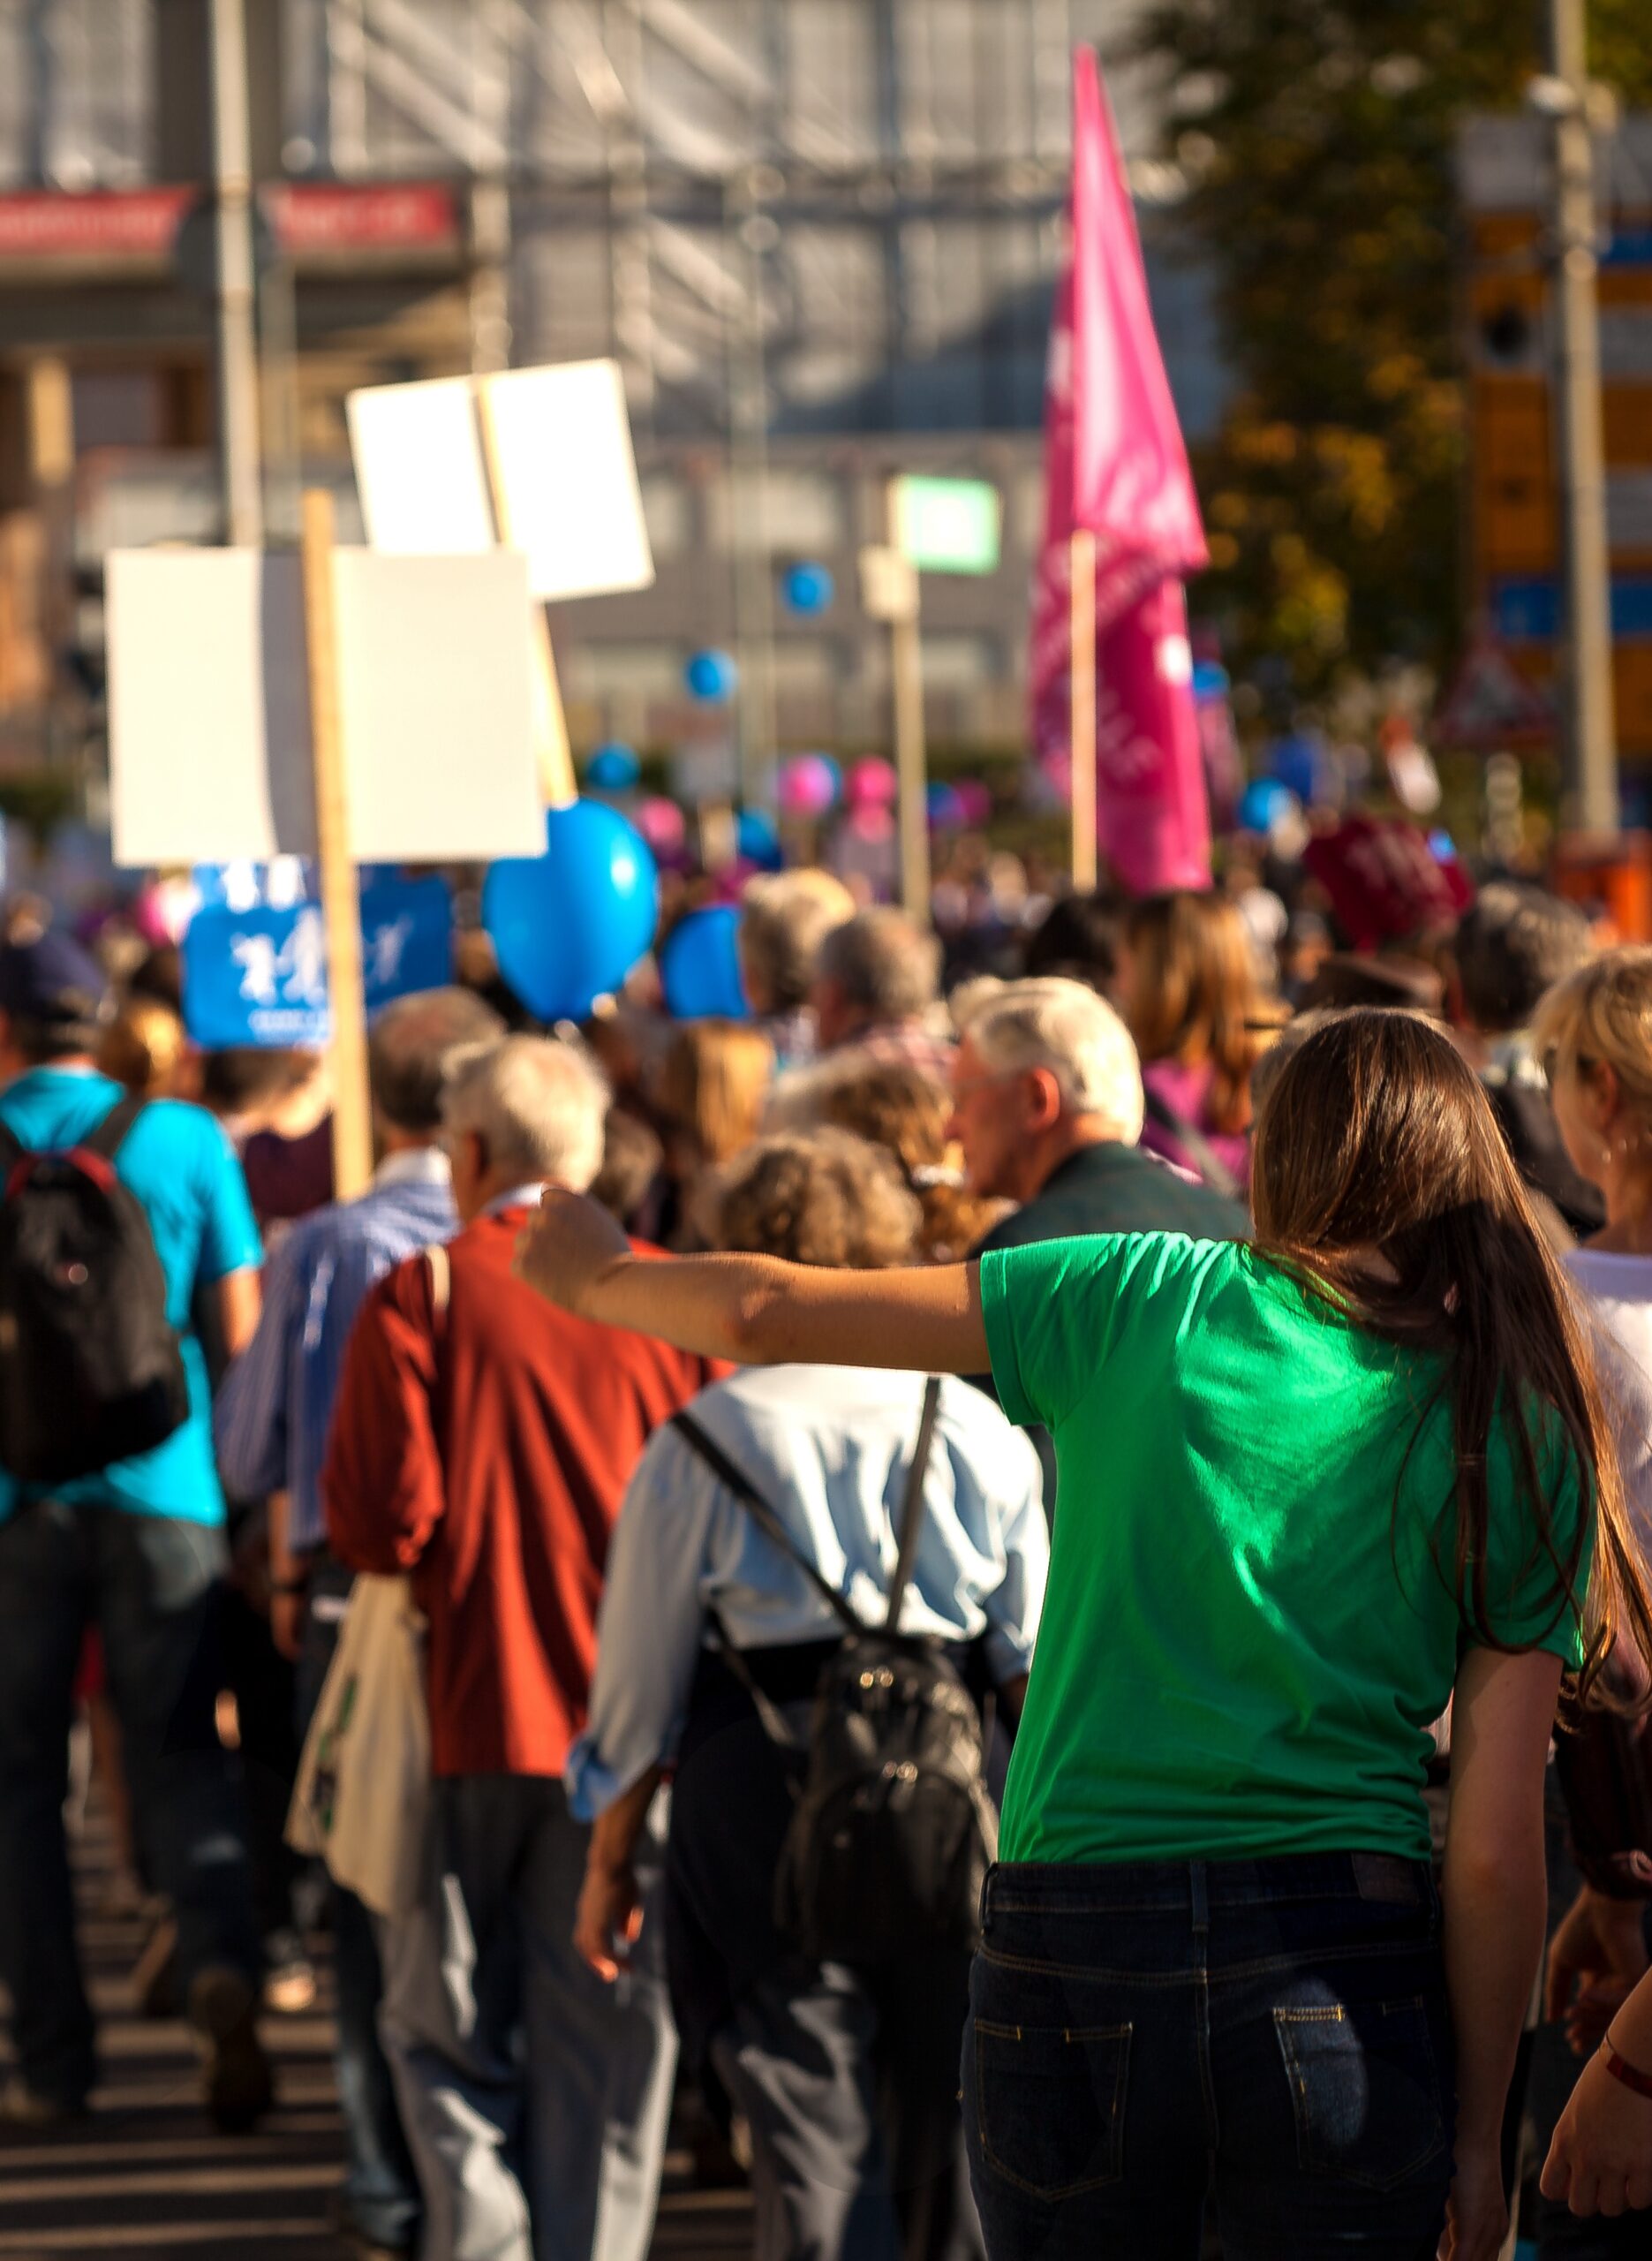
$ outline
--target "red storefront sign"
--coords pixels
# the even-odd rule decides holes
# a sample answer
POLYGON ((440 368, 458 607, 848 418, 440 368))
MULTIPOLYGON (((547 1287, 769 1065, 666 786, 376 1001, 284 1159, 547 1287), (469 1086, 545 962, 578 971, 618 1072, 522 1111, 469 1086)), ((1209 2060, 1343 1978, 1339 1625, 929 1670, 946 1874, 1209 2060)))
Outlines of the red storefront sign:
POLYGON ((0 259, 156 259, 168 255, 178 225, 199 192, 188 186, 70 195, 39 192, 0 196, 0 259))
MULTIPOLYGON (((280 248, 301 262, 306 256, 457 251, 463 236, 455 192, 441 183, 354 184, 308 182, 274 184, 258 193, 280 248)), ((80 194, 34 193, 0 196, 0 262, 90 261, 108 266, 169 260, 181 222, 206 191, 188 185, 80 194)))
POLYGON ((281 248, 294 257, 338 253, 457 249, 461 231, 454 192, 441 184, 345 185, 328 183, 288 183, 260 190, 260 200, 281 248))

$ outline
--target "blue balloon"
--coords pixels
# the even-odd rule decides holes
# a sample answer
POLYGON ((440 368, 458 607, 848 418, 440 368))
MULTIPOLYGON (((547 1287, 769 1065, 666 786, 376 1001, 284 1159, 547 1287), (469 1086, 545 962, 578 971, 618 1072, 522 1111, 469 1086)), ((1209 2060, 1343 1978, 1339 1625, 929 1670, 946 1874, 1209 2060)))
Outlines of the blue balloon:
POLYGON ((1196 699, 1208 699, 1226 696, 1230 687, 1230 681, 1226 669, 1218 663, 1211 662, 1199 662, 1194 665, 1192 681, 1196 699))
POLYGON ((538 858, 507 858, 493 865, 483 885, 482 916, 505 980, 529 1011, 543 1021, 585 1018, 597 998, 615 990, 652 944, 658 915, 658 877, 653 856, 640 836, 620 814, 599 802, 583 799, 547 813, 547 854, 538 858))
POLYGON ((1274 778, 1306 805, 1317 801, 1329 780, 1329 752, 1323 734, 1313 729, 1295 731, 1276 742, 1271 751, 1270 767, 1274 778))
POLYGON ((586 783, 593 789, 603 791, 625 792, 635 787, 640 776, 641 768, 639 758, 630 745, 611 741, 598 747, 592 754, 586 768, 586 783))
POLYGON ((741 979, 736 946, 740 913, 733 905, 705 908, 689 913, 673 930, 660 951, 660 968, 668 1010, 678 1019, 713 1017, 737 1019, 750 1018, 751 1011, 741 979))
POLYGON ((772 871, 780 869, 783 860, 781 845, 774 822, 764 810, 748 809, 739 814, 736 828, 736 849, 741 858, 764 870, 772 871))
POLYGON ((707 702, 723 702, 732 699, 738 682, 738 671, 734 659, 726 652, 706 648, 694 654, 685 667, 685 681, 688 688, 696 698, 707 702))
POLYGON ((964 823, 964 813, 955 789, 945 781, 935 781, 927 787, 926 804, 928 824, 933 829, 947 829, 960 828, 964 823))
POLYGON ((1293 798, 1288 788, 1274 778, 1253 780, 1245 789, 1240 799, 1236 813, 1239 828, 1245 831, 1265 835, 1273 824, 1289 807, 1293 798))
POLYGON ((806 616, 818 615, 827 609, 834 601, 835 586, 834 576, 824 565, 813 563, 801 563, 793 566, 785 575, 782 586, 786 603, 793 612, 806 616))

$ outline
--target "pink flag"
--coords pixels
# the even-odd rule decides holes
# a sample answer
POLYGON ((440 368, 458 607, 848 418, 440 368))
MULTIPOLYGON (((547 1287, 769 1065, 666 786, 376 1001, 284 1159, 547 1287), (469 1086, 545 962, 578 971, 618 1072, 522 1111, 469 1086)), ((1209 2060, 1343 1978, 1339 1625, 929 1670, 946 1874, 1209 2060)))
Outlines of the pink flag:
POLYGON ((1094 53, 1084 46, 1075 51, 1074 160, 1069 262, 1056 292, 1046 390, 1046 505, 1044 544, 1035 581, 1029 665, 1034 748, 1052 771, 1065 772, 1070 757, 1070 568, 1072 533, 1087 528, 1097 537, 1098 832, 1117 875, 1134 890, 1209 884, 1209 823, 1180 578, 1208 562, 1197 500, 1153 324, 1128 182, 1094 53))

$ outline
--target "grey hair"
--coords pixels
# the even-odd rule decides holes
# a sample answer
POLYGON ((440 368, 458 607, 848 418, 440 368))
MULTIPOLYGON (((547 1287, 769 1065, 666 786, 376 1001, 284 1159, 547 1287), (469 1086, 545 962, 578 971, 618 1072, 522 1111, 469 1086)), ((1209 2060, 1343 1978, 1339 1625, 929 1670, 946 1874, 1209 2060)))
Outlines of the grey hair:
POLYGON ((451 1133, 473 1132, 484 1141, 490 1168, 503 1168, 522 1183, 549 1181, 573 1192, 585 1192, 595 1179, 602 1163, 609 1089, 598 1066, 581 1045, 554 1039, 518 1034, 496 1044, 463 1055, 453 1062, 443 1096, 443 1125, 451 1133))
POLYGON ((1041 1068, 1053 1075, 1069 1112, 1099 1116, 1117 1140, 1133 1146, 1140 1138, 1145 1114, 1140 1062, 1131 1036, 1113 1007, 1087 985, 1060 977, 1046 977, 1002 983, 981 979, 954 994, 953 1009, 959 1027, 989 1071, 998 1074, 1041 1068))
POLYGON ((755 877, 743 892, 737 947, 747 985, 758 1012, 788 1012, 805 1003, 819 947, 826 934, 854 915, 854 899, 845 886, 829 873, 808 867, 755 877))
POLYGON ((387 1123, 402 1131, 434 1133, 441 1123, 441 1098, 450 1063, 462 1053, 474 1054, 503 1038, 506 1026, 500 1016, 473 992, 456 986, 405 994, 385 1006, 373 1019, 369 1037, 369 1076, 373 1105, 387 1123))
POLYGON ((879 1022, 906 1020, 923 1013, 938 997, 942 947, 935 937, 921 930, 904 912, 887 905, 870 907, 827 933, 818 947, 815 977, 834 983, 849 1006, 879 1022))

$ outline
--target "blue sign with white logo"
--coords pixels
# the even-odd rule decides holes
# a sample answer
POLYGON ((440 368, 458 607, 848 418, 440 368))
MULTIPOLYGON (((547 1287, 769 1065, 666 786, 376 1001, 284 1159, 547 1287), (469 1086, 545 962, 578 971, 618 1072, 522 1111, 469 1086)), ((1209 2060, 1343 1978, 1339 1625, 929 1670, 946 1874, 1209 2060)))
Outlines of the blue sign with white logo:
MULTIPOLYGON (((185 1018, 189 1035, 200 1046, 321 1047, 330 1034, 324 923, 320 905, 302 902, 285 908, 207 906, 193 918, 183 942, 185 1018)), ((361 895, 364 986, 368 1015, 397 996, 446 985, 452 977, 452 911, 446 882, 432 879, 378 881, 361 895)))

